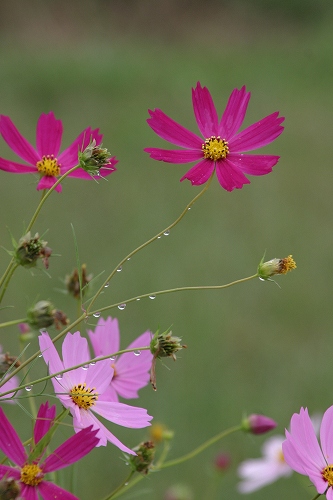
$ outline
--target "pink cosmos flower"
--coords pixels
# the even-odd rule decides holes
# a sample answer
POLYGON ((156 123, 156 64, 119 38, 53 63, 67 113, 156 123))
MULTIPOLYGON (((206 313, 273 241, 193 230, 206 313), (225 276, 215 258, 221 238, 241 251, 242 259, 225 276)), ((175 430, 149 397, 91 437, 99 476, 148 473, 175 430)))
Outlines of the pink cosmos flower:
POLYGON ((286 431, 286 439, 282 445, 283 452, 286 463, 294 470, 299 473, 308 476, 316 488, 318 493, 322 494, 326 493, 327 500, 333 500, 333 405, 324 414, 321 424, 320 431, 320 438, 321 446, 319 446, 314 427, 309 416, 307 408, 301 408, 299 414, 295 413, 292 417, 290 427, 290 432, 286 431))
MULTIPOLYGON (((23 137, 8 116, 0 115, 0 131, 4 140, 15 153, 26 162, 26 164, 14 162, 6 159, 0 158, 0 169, 5 171, 19 174, 32 173, 39 173, 41 177, 37 186, 38 191, 51 188, 56 181, 58 176, 61 176, 74 166, 78 165, 78 151, 85 149, 92 140, 95 140, 97 145, 100 145, 103 136, 99 133, 99 129, 86 128, 73 142, 69 147, 59 154, 63 130, 62 121, 56 119, 52 111, 47 114, 42 114, 38 120, 36 134, 36 149, 23 137)), ((101 176, 107 176, 116 170, 115 166, 117 162, 116 157, 110 158, 108 168, 101 168, 100 173, 101 176)), ((80 167, 68 176, 86 179, 91 179, 92 177, 80 167)), ((60 184, 55 188, 59 193, 62 189, 60 184)))
MULTIPOLYGON (((92 424, 94 429, 98 429, 99 446, 104 445, 109 441, 117 446, 123 451, 135 455, 135 453, 120 442, 96 417, 95 413, 116 424, 131 428, 142 428, 148 426, 151 418, 145 409, 134 407, 110 400, 107 391, 113 376, 114 371, 109 360, 95 362, 92 360, 89 364, 65 373, 60 376, 55 376, 52 380, 55 392, 64 407, 69 409, 73 417, 73 424, 76 432, 92 424)), ((43 332, 39 338, 39 344, 45 361, 49 366, 50 375, 85 362, 90 359, 87 339, 81 337, 79 331, 73 334, 67 333, 62 346, 62 354, 63 360, 61 360, 48 334, 43 332)))
MULTIPOLYGON (((150 379, 150 372, 153 356, 149 350, 145 350, 139 354, 131 352, 123 354, 112 361, 112 366, 114 369, 114 374, 109 387, 104 394, 112 401, 118 401, 118 395, 126 399, 138 397, 138 390, 147 385, 150 379)), ((100 317, 94 332, 88 329, 88 334, 96 357, 103 356, 117 352, 120 348, 120 336, 118 320, 109 317, 105 320, 100 317)), ((149 346, 152 335, 151 331, 146 331, 130 344, 127 349, 149 346)))
MULTIPOLYGON (((45 450, 41 450, 40 455, 32 458, 28 455, 18 435, 0 407, 0 450, 18 467, 13 467, 0 464, 0 479, 13 478, 20 485, 20 500, 38 500, 39 494, 43 500, 52 500, 59 498, 66 500, 78 500, 76 496, 64 490, 51 482, 44 480, 45 473, 56 471, 74 463, 89 453, 98 444, 97 431, 92 431, 92 426, 84 429, 67 440, 52 453, 44 459, 45 450)), ((49 430, 56 416, 56 406, 49 407, 47 403, 40 405, 34 429, 34 446, 38 443, 49 430)))
POLYGON ((292 474, 292 470, 286 462, 285 462, 282 451, 282 443, 284 440, 284 436, 275 436, 266 440, 262 448, 263 457, 261 458, 246 460, 240 464, 238 471, 241 481, 238 485, 239 492, 244 493, 250 493, 274 482, 281 477, 287 477, 292 474))
POLYGON ((270 143, 282 133, 283 128, 280 124, 284 121, 284 117, 278 117, 278 112, 273 113, 245 129, 241 132, 237 133, 244 119, 250 97, 244 85, 240 90, 234 89, 229 98, 228 104, 219 122, 217 113, 210 92, 198 82, 196 88, 192 90, 192 99, 195 117, 203 138, 186 129, 163 113, 160 109, 149 110, 150 117, 147 121, 150 127, 162 138, 178 146, 185 148, 185 150, 168 150, 157 148, 146 148, 145 150, 154 159, 171 163, 186 163, 198 161, 180 180, 189 179, 194 186, 204 184, 211 176, 215 170, 220 185, 229 192, 250 182, 244 174, 257 175, 264 175, 272 171, 272 167, 278 162, 279 156, 265 155, 247 155, 240 152, 255 150, 270 143))

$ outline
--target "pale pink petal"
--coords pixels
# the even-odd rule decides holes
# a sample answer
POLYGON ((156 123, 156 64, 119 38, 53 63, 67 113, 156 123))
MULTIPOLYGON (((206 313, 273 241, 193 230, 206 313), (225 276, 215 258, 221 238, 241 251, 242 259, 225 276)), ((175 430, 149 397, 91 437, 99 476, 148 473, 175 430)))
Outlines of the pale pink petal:
POLYGON ((150 425, 149 421, 154 417, 148 415, 146 410, 142 408, 135 407, 120 403, 116 402, 109 402, 97 400, 97 401, 93 408, 93 411, 98 414, 110 421, 114 423, 125 427, 134 428, 142 428, 150 425))
POLYGON ((320 429, 320 438, 321 446, 324 457, 328 464, 333 464, 333 406, 329 407, 323 415, 323 417, 320 429))
POLYGON ((210 160, 204 159, 189 170, 186 173, 180 180, 181 181, 187 179, 191 181, 192 185, 200 185, 206 182, 210 178, 214 171, 215 166, 214 162, 210 160))
POLYGON ((200 81, 198 82, 196 88, 192 90, 192 100, 194 112, 199 129, 203 136, 206 138, 219 135, 218 132, 218 116, 210 93, 206 87, 201 87, 200 81))
POLYGON ((203 157, 203 153, 201 149, 192 150, 170 150, 155 148, 145 148, 144 151, 148 153, 150 157, 156 160, 161 161, 172 163, 181 164, 199 160, 203 157))
POLYGON ((259 121, 248 127, 228 141, 229 150, 233 153, 238 152, 250 151, 267 145, 275 139, 283 132, 284 128, 280 124, 284 121, 284 117, 278 117, 279 112, 275 112, 259 121))
MULTIPOLYGON (((39 181, 39 182, 37 186, 37 190, 42 190, 49 189, 54 185, 57 180, 57 178, 53 176, 42 176, 39 181)), ((62 191, 62 187, 60 183, 55 189, 57 192, 61 192, 62 191)))
POLYGON ((282 443, 283 456, 286 462, 292 469, 301 474, 306 475, 307 473, 307 463, 303 459, 301 455, 299 454, 290 437, 290 434, 286 431, 287 440, 282 443))
POLYGON ((110 383, 113 376, 114 371, 109 360, 103 360, 98 362, 94 365, 89 365, 87 372, 86 370, 87 375, 85 380, 87 384, 91 388, 96 387, 98 393, 102 393, 106 390, 110 383))
MULTIPOLYGON (((61 488, 55 484, 51 482, 47 481, 43 481, 35 488, 37 491, 37 487, 42 496, 43 500, 80 500, 71 493, 61 488)), ((30 500, 38 500, 37 496, 30 500)), ((28 497, 24 497, 24 500, 27 498, 28 497)))
POLYGON ((9 421, 6 417, 1 407, 0 409, 0 448, 5 455, 13 462, 18 466, 22 466, 25 462, 27 457, 23 446, 20 439, 15 430, 9 421))
POLYGON ((94 330, 96 331, 88 330, 88 334, 96 357, 102 356, 115 353, 119 351, 120 343, 120 335, 118 321, 116 318, 109 317, 106 319, 100 318, 94 330))
POLYGON ((273 166, 276 165, 280 157, 271 155, 249 155, 237 153, 232 153, 228 155, 228 159, 234 165, 242 171, 247 174, 254 175, 264 175, 272 171, 273 166))
POLYGON ((56 373, 64 369, 64 366, 56 349, 48 333, 43 332, 38 338, 39 342, 40 349, 42 353, 45 362, 49 365, 50 373, 56 373))
POLYGON ((71 168, 78 165, 78 152, 83 151, 92 140, 96 140, 96 145, 100 145, 103 135, 99 133, 99 129, 92 130, 91 127, 88 127, 73 141, 71 145, 62 152, 58 157, 58 161, 61 165, 61 172, 64 173, 71 168))
POLYGON ((28 163, 35 166, 40 159, 41 159, 38 154, 33 147, 20 133, 11 120, 8 116, 0 115, 0 131, 5 141, 14 152, 20 157, 28 163))
POLYGON ((238 484, 238 490, 242 493, 249 493, 263 487, 264 486, 272 483, 281 477, 291 475, 292 470, 285 465, 276 461, 268 461, 262 458, 263 459, 253 459, 244 461, 238 468, 238 473, 242 481, 242 482, 238 484))
POLYGON ((0 168, 1 170, 13 173, 20 174, 33 173, 37 173, 37 167, 22 164, 8 160, 4 159, 0 157, 0 168))
POLYGON ((308 467, 316 469, 320 468, 324 468, 326 464, 315 433, 312 422, 309 416, 307 408, 305 409, 301 408, 300 414, 294 413, 291 419, 290 430, 292 441, 295 446, 297 445, 297 452, 302 456, 308 467))
POLYGON ((62 121, 56 119, 53 112, 49 112, 48 114, 42 114, 39 119, 37 125, 36 138, 36 142, 37 150, 40 156, 54 155, 54 157, 57 157, 60 148, 63 130, 62 121))
POLYGON ((113 383, 111 383, 107 389, 101 394, 99 395, 99 399, 100 401, 113 402, 118 402, 118 395, 113 383))
MULTIPOLYGON (((38 500, 38 488, 36 487, 27 485, 23 483, 20 483, 21 489, 20 493, 20 497, 24 500, 38 500)), ((54 497, 43 495, 43 500, 54 500, 54 497)), ((39 484, 42 486, 43 482, 39 484)))
POLYGON ((231 191, 236 188, 238 189, 242 188, 244 184, 249 184, 250 182, 240 170, 237 166, 227 159, 226 159, 216 162, 216 174, 219 182, 222 187, 228 191, 231 191))
POLYGON ((151 117, 146 121, 155 132, 158 135, 162 138, 176 145, 194 149, 201 148, 203 141, 200 137, 188 130, 170 118, 159 109, 155 109, 154 111, 148 110, 151 117))
POLYGON ((10 390, 14 391, 10 393, 5 396, 2 396, 0 399, 1 402, 6 403, 12 404, 16 403, 14 397, 20 392, 15 392, 15 389, 20 385, 19 380, 17 376, 13 376, 10 380, 4 383, 1 387, 1 392, 6 392, 10 390))
POLYGON ((54 421, 56 414, 56 406, 54 405, 50 407, 48 402, 44 403, 46 404, 41 404, 40 408, 39 408, 34 428, 34 441, 36 445, 49 430, 54 421))
POLYGON ((326 499, 329 500, 333 500, 333 488, 331 487, 327 490, 326 495, 326 499))
POLYGON ((234 89, 230 96, 225 110, 222 116, 219 126, 218 135, 222 138, 229 141, 235 134, 238 130, 242 124, 245 117, 246 112, 251 93, 246 91, 245 85, 240 90, 234 89))
MULTIPOLYGON (((90 356, 87 340, 83 337, 81 337, 80 332, 76 331, 74 334, 68 333, 65 337, 62 347, 62 354, 64 366, 67 368, 73 367, 79 364, 83 363, 87 363, 87 366, 89 366, 89 362, 90 356)), ((70 374, 73 382, 75 379, 76 383, 85 383, 88 371, 81 367, 74 370, 71 370, 70 374)))

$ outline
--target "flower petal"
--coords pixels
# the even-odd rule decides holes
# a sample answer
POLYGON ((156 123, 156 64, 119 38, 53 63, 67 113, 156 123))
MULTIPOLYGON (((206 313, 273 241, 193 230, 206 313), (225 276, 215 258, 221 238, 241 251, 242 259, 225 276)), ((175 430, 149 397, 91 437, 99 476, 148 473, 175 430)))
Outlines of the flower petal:
POLYGON ((226 107, 221 119, 219 126, 218 135, 228 141, 233 137, 240 127, 244 120, 248 104, 251 94, 250 92, 246 92, 246 88, 244 85, 240 90, 236 89, 233 90, 230 96, 226 107))
POLYGON ((96 357, 113 354, 119 350, 120 344, 120 335, 118 321, 116 318, 108 317, 107 319, 101 318, 99 319, 94 331, 90 330, 87 331, 90 340, 96 357))
POLYGON ((79 135, 72 143, 69 147, 64 150, 58 157, 58 161, 61 166, 61 172, 64 173, 71 168, 78 165, 78 151, 84 150, 91 141, 94 140, 96 141, 96 145, 100 145, 103 137, 103 135, 99 133, 99 129, 92 130, 90 126, 84 130, 79 135))
POLYGON ((90 365, 86 373, 86 384, 91 388, 96 387, 97 393, 102 394, 106 390, 110 383, 113 376, 114 371, 109 360, 103 360, 98 362, 94 365, 90 365))
MULTIPOLYGON (((56 177, 52 176, 42 176, 39 181, 37 186, 37 190, 42 190, 49 189, 56 183, 57 179, 56 177)), ((55 189, 57 192, 61 192, 62 191, 62 187, 60 183, 55 189)))
POLYGON ((162 138, 176 145, 189 148, 200 149, 203 142, 202 138, 193 133, 170 118, 159 109, 155 109, 154 111, 149 110, 150 117, 147 121, 148 125, 162 138))
POLYGON ((39 408, 34 428, 34 441, 36 445, 49 430, 54 421, 56 414, 56 406, 54 405, 50 407, 48 402, 44 403, 46 404, 41 404, 40 408, 39 408))
MULTIPOLYGON (((21 489, 20 494, 20 498, 21 498, 25 500, 39 500, 38 492, 39 486, 43 484, 43 482, 42 481, 38 487, 32 486, 27 485, 23 483, 20 483, 21 489)), ((54 500, 54 497, 44 495, 42 500, 54 500)))
POLYGON ((249 151, 265 146, 270 143, 282 133, 284 129, 280 124, 284 121, 284 117, 278 117, 279 112, 275 112, 245 129, 228 141, 229 149, 231 153, 249 151))
MULTIPOLYGON (((44 500, 53 500, 57 499, 66 500, 80 500, 76 496, 53 483, 48 481, 42 481, 38 486, 38 487, 33 489, 39 490, 43 499, 44 500)), ((31 498, 31 500, 38 500, 38 496, 31 498)), ((29 497, 23 496, 24 500, 29 497)), ((36 493, 37 495, 37 490, 36 493)))
POLYGON ((210 93, 207 87, 201 87, 200 81, 198 82, 196 88, 192 90, 192 100, 195 117, 200 131, 205 138, 218 135, 218 116, 210 93))
POLYGON ((153 417, 149 416, 147 412, 144 408, 135 407, 121 403, 113 402, 101 401, 98 399, 93 409, 95 413, 97 413, 108 420, 114 423, 125 427, 134 428, 141 428, 146 427, 150 425, 150 421, 153 417))
POLYGON ((199 185, 203 184, 210 178, 214 171, 215 166, 214 162, 210 160, 204 159, 189 170, 186 173, 180 180, 181 181, 187 179, 191 181, 192 185, 199 185))
POLYGON ((322 451, 325 458, 328 464, 333 464, 333 406, 329 407, 323 415, 320 431, 320 439, 322 451))
POLYGON ((36 137, 36 142, 37 150, 41 158, 44 155, 54 155, 54 157, 57 157, 60 148, 63 130, 62 121, 56 119, 53 112, 49 112, 48 114, 43 113, 40 117, 37 124, 36 137))
POLYGON ((240 170, 247 174, 254 175, 264 175, 272 171, 273 166, 276 165, 280 157, 271 155, 251 155, 236 153, 232 153, 228 155, 228 160, 240 170))
POLYGON ((44 360, 49 366, 49 370, 51 374, 56 373, 64 369, 64 366, 56 349, 48 333, 43 333, 38 337, 40 349, 42 353, 44 360))
MULTIPOLYGON (((87 339, 81 336, 79 330, 73 334, 67 333, 63 342, 62 349, 62 354, 64 366, 65 368, 69 368, 85 362, 88 364, 91 357, 89 352, 87 339)), ((81 367, 75 369, 70 372, 71 379, 77 383, 84 383, 86 379, 88 371, 81 367)))
POLYGON ((216 167, 216 172, 218 180, 221 186, 228 191, 231 191, 236 188, 238 189, 242 188, 244 184, 249 184, 250 182, 240 170, 233 162, 227 159, 217 162, 216 167))
POLYGON ((33 173, 37 173, 37 169, 38 168, 27 165, 22 164, 8 160, 4 159, 0 157, 0 169, 9 172, 19 174, 33 173))
POLYGON ((18 466, 22 466, 25 462, 27 458, 25 451, 20 439, 15 430, 3 412, 2 408, 0 408, 0 448, 5 455, 13 462, 18 466))
POLYGON ((179 164, 186 163, 199 160, 203 157, 202 149, 190 150, 169 150, 157 148, 145 148, 144 151, 148 153, 150 157, 156 160, 166 162, 179 164))
POLYGON ((0 131, 5 141, 14 152, 24 160, 28 163, 34 166, 40 159, 38 154, 33 147, 20 133, 11 120, 8 116, 0 115, 0 131))
POLYGON ((0 479, 2 479, 4 477, 10 477, 16 480, 20 480, 20 470, 16 468, 4 465, 0 465, 0 479))

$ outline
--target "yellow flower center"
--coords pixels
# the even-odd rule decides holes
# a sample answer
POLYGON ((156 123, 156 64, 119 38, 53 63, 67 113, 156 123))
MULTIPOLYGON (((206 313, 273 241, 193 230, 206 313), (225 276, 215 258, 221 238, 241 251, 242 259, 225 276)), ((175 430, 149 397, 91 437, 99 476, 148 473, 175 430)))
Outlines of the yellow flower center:
POLYGON ((212 136, 205 140, 204 144, 202 144, 202 148, 203 154, 205 159, 210 159, 216 161, 226 158, 229 153, 228 142, 220 138, 220 136, 214 137, 216 136, 212 136))
POLYGON ((40 161, 36 164, 38 171, 42 176, 59 176, 60 174, 60 166, 62 165, 59 165, 56 158, 55 159, 53 155, 49 155, 45 156, 45 154, 40 161))
POLYGON ((112 380, 114 380, 117 375, 116 368, 116 367, 115 363, 112 363, 111 366, 112 367, 114 371, 112 380))
POLYGON ((279 269, 278 273, 281 274, 285 274, 293 269, 294 269, 297 267, 295 261, 293 260, 292 255, 290 255, 286 258, 282 259, 280 259, 279 264, 279 269))
POLYGON ((322 472, 322 476, 324 480, 328 482, 329 486, 333 487, 333 465, 327 465, 322 472))
POLYGON ((86 388, 86 383, 83 383, 73 387, 73 388, 70 392, 73 402, 81 408, 87 410, 93 406, 96 402, 98 398, 98 394, 93 391, 97 390, 94 388, 90 389, 90 387, 86 388))
POLYGON ((44 476, 43 472, 37 464, 27 464, 22 467, 20 480, 25 484, 31 486, 36 486, 43 480, 44 476))

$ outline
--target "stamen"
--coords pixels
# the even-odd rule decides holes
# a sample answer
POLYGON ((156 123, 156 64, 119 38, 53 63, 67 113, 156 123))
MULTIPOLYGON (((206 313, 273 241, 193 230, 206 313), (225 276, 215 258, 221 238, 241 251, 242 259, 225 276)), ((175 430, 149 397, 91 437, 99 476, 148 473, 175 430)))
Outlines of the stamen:
POLYGON ((329 486, 333 487, 333 465, 327 465, 322 472, 322 476, 324 480, 328 482, 329 486))
POLYGON ((293 269, 294 269, 297 267, 295 262, 292 257, 292 255, 290 255, 286 258, 280 259, 279 264, 279 274, 285 274, 293 269))
POLYGON ((204 144, 202 144, 202 149, 204 158, 209 159, 216 161, 226 158, 229 153, 228 142, 218 136, 211 136, 210 138, 206 139, 204 144))
POLYGON ((31 486, 35 486, 37 485, 43 480, 44 476, 43 472, 37 464, 27 464, 22 467, 20 480, 25 484, 31 486))
POLYGON ((83 409, 87 410, 93 406, 96 402, 98 398, 98 394, 95 393, 95 388, 90 389, 90 387, 86 388, 86 383, 83 383, 73 387, 73 388, 70 392, 73 402, 83 409))
POLYGON ((59 165, 56 158, 54 158, 54 155, 49 155, 45 156, 45 154, 42 158, 36 165, 39 173, 44 176, 59 176, 60 174, 60 166, 62 165, 59 165))

